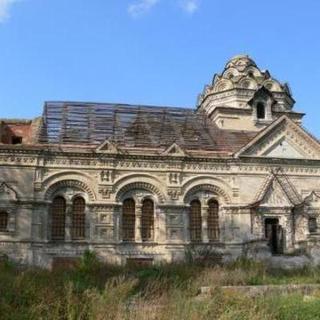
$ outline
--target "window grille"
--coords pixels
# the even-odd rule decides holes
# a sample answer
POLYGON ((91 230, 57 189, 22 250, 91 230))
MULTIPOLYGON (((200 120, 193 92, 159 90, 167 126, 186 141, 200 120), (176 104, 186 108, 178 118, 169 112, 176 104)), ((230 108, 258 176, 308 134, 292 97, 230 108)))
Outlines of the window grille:
POLYGON ((135 203, 133 199, 125 199, 123 203, 122 227, 122 237, 123 241, 134 241, 135 237, 135 203))
POLYGON ((0 212, 0 232, 4 232, 8 231, 8 213, 6 212, 0 212))
POLYGON ((72 238, 73 240, 77 240, 84 239, 85 237, 85 201, 82 197, 78 197, 73 200, 72 209, 72 238))
POLYGON ((64 198, 62 197, 56 197, 52 202, 50 209, 51 217, 52 221, 51 226, 51 234, 52 240, 64 240, 65 236, 65 226, 66 206, 66 202, 64 198))
POLYGON ((141 229, 141 233, 142 241, 152 241, 154 237, 154 204, 152 200, 151 199, 147 199, 143 201, 142 206, 142 212, 141 229))
POLYGON ((190 210, 190 215, 189 219, 190 219, 189 223, 190 235, 190 240, 193 242, 200 242, 201 240, 201 230, 202 226, 201 211, 201 204, 199 200, 193 200, 190 205, 191 205, 190 210))
POLYGON ((220 240, 219 239, 219 205, 217 201, 215 200, 210 200, 208 204, 208 237, 210 241, 220 240))

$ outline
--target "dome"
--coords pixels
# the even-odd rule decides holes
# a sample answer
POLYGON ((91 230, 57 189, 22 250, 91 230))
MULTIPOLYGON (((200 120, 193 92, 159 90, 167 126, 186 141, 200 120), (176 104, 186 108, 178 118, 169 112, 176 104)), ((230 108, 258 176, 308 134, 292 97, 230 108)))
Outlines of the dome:
POLYGON ((240 71, 241 72, 243 71, 250 66, 257 67, 256 63, 247 55, 239 55, 235 56, 227 62, 225 69, 234 68, 240 71))

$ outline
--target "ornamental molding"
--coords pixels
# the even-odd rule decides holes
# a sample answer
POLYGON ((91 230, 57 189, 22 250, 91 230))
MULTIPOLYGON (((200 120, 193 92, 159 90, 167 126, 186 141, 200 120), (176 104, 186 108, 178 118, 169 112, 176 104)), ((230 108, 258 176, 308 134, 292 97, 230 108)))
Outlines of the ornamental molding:
POLYGON ((59 181, 50 186, 46 192, 45 193, 45 197, 44 195, 45 200, 51 200, 54 195, 59 189, 68 188, 77 189, 82 191, 88 194, 90 201, 94 201, 95 199, 95 195, 91 188, 85 183, 81 181, 77 180, 73 180, 69 179, 71 180, 65 180, 59 181))
POLYGON ((265 157, 265 153, 274 145, 282 139, 286 140, 296 147, 300 154, 303 156, 300 160, 309 159, 320 160, 320 143, 302 128, 285 115, 283 115, 264 130, 257 134, 257 136, 246 145, 239 150, 235 155, 236 158, 243 156, 248 156, 265 157))
POLYGON ((167 156, 179 157, 183 157, 187 156, 187 154, 184 149, 177 144, 178 143, 174 143, 171 145, 166 149, 162 152, 162 155, 167 156))
POLYGON ((300 195, 292 183, 287 175, 283 173, 281 169, 270 173, 262 184, 255 197, 254 202, 249 206, 263 206, 267 205, 276 206, 282 205, 285 206, 297 206, 302 205, 303 201, 300 195))
POLYGON ((16 191, 6 183, 5 182, 1 182, 3 183, 0 183, 0 201, 9 202, 13 201, 17 201, 18 199, 16 191))
POLYGON ((170 196, 171 200, 178 200, 181 194, 182 194, 181 189, 182 188, 169 187, 168 190, 168 195, 170 196))
POLYGON ((230 204, 231 200, 228 194, 223 190, 219 187, 215 185, 209 184, 201 184, 197 185, 188 190, 185 196, 184 195, 184 200, 188 202, 188 199, 194 194, 200 191, 208 191, 218 195, 219 196, 223 198, 224 202, 228 204, 229 202, 230 204))
POLYGON ((140 189, 148 191, 156 195, 161 203, 165 202, 165 198, 163 194, 157 187, 150 183, 144 182, 134 182, 125 185, 118 190, 116 196, 116 201, 119 202, 121 201, 123 196, 129 191, 138 190, 140 189))

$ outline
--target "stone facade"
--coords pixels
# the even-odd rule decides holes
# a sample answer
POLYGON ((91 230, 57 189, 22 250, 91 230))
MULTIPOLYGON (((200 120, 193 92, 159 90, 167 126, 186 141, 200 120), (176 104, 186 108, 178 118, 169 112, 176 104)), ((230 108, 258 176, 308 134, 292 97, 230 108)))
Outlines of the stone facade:
MULTIPOLYGON (((176 110, 161 109, 158 115, 151 113, 158 108, 132 108, 136 115, 129 125, 124 125, 112 135, 98 133, 97 124, 99 119, 94 117, 81 125, 94 129, 95 134, 83 143, 84 136, 68 118, 76 109, 86 113, 93 105, 65 102, 61 108, 51 108, 51 103, 46 104, 43 116, 32 121, 1 120, 0 167, 0 252, 21 263, 49 267, 55 259, 80 257, 86 249, 95 251, 101 259, 111 263, 123 264, 131 260, 158 262, 172 262, 184 259, 188 251, 219 253, 225 259, 232 259, 243 254, 257 258, 303 250, 318 261, 320 246, 318 227, 320 220, 320 143, 300 126, 303 114, 292 111, 294 103, 289 87, 272 78, 268 71, 261 71, 249 56, 237 56, 228 62, 222 74, 215 76, 212 85, 206 87, 199 99, 197 109, 175 116, 176 110), (171 130, 159 128, 159 140, 155 141, 158 126, 175 121, 171 130), (133 200, 133 212, 125 208, 127 199, 133 200), (50 110, 56 110, 57 116, 49 116, 50 110), (202 119, 189 121, 200 114, 202 119), (165 121, 159 114, 172 118, 165 121), (60 199, 60 205, 54 203, 54 199, 60 199), (75 199, 83 199, 76 206, 75 199), (140 115, 140 124, 134 123, 140 115)), ((111 127, 105 117, 99 125, 111 127)), ((93 107, 110 110, 110 106, 98 105, 93 107)), ((121 106, 112 106, 113 110, 122 112, 121 106)))

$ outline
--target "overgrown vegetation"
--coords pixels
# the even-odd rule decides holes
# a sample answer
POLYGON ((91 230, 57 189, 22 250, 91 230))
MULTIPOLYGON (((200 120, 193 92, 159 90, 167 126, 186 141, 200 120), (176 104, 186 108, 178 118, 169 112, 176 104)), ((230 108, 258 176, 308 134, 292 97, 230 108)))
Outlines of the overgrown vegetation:
POLYGON ((117 267, 99 263, 94 254, 87 252, 74 270, 62 269, 50 271, 33 268, 21 269, 6 261, 0 262, 0 319, 21 320, 28 319, 64 319, 68 320, 95 319, 128 319, 132 320, 173 319, 193 320, 204 319, 291 319, 320 319, 320 294, 307 299, 300 294, 250 298, 235 292, 227 294, 219 290, 219 286, 226 285, 278 284, 299 283, 320 283, 320 268, 305 268, 293 271, 269 270, 261 263, 244 259, 240 259, 226 266, 204 266, 200 264, 185 264, 144 267, 117 267), (200 286, 212 286, 216 288, 209 297, 198 297, 200 286))

